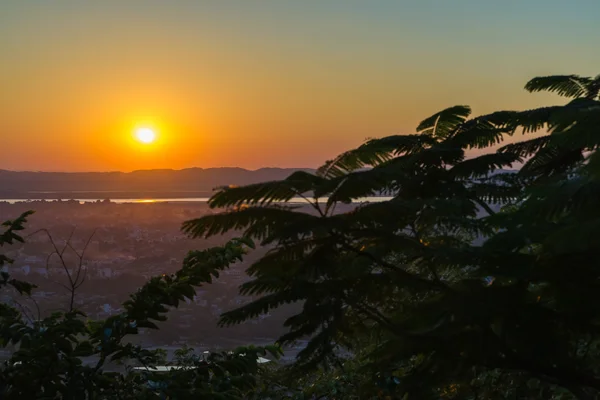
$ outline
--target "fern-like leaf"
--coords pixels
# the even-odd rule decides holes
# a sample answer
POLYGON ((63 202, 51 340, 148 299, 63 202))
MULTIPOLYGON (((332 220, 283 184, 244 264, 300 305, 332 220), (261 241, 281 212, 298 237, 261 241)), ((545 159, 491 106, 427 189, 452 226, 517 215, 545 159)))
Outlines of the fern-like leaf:
POLYGON ((519 173, 524 176, 565 174, 564 173, 584 160, 582 149, 562 149, 557 146, 549 145, 539 151, 530 159, 524 164, 519 173))
POLYGON ((461 179, 487 176, 492 172, 507 166, 512 166, 513 163, 522 161, 520 157, 512 153, 492 153, 469 159, 457 164, 450 169, 450 174, 455 177, 461 179))
POLYGON ((422 121, 416 128, 418 133, 430 135, 439 138, 445 138, 452 134, 457 127, 464 122, 471 112, 470 106, 458 105, 441 111, 422 121))
POLYGON ((588 88, 593 81, 591 78, 583 77, 576 75, 557 75, 553 76, 536 77, 532 79, 525 85, 525 89, 531 92, 547 91, 554 92, 561 96, 573 98, 583 97, 588 95, 588 88))
POLYGON ((517 156, 522 157, 528 157, 538 152, 548 144, 551 136, 547 135, 527 140, 509 144, 502 147, 497 152, 506 153, 511 153, 517 156))
POLYGON ((489 115, 480 117, 467 121, 461 125, 451 137, 451 142, 458 147, 470 149, 475 148, 483 149, 499 143, 503 140, 505 135, 511 135, 514 130, 509 127, 507 116, 505 114, 501 120, 498 115, 489 115))
POLYGON ((370 140, 356 149, 343 153, 335 159, 328 162, 318 169, 318 174, 327 177, 336 177, 369 166, 373 167, 381 164, 389 160, 394 156, 405 154, 411 154, 435 143, 435 139, 428 135, 395 135, 378 139, 374 139, 370 140))
POLYGON ((280 181, 274 181, 249 185, 240 187, 228 187, 222 188, 209 199, 209 204, 212 208, 219 207, 241 206, 247 204, 270 204, 274 202, 286 202, 297 196, 302 196, 310 193, 317 189, 325 180, 322 178, 304 171, 296 171, 287 178, 280 181))
POLYGON ((182 231, 190 236, 194 238, 203 237, 208 237, 222 234, 231 230, 245 230, 247 236, 256 238, 260 240, 264 239, 273 233, 273 232, 297 221, 318 218, 308 214, 299 212, 289 208, 270 206, 254 206, 234 211, 215 214, 211 214, 195 219, 184 222, 182 226, 182 231))

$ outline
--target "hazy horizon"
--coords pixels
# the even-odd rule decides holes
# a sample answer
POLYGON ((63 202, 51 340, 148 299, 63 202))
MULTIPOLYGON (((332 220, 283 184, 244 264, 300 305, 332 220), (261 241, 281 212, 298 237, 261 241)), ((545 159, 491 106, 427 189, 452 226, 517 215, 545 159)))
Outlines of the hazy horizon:
POLYGON ((50 171, 119 171, 235 165, 243 168, 317 166, 346 150, 360 145, 366 137, 379 137, 401 133, 413 133, 418 122, 443 108, 458 104, 471 105, 475 116, 504 109, 525 109, 565 102, 554 94, 527 93, 522 86, 534 76, 561 74, 597 75, 600 53, 596 51, 600 28, 595 19, 600 13, 600 2, 587 0, 574 1, 486 2, 473 0, 443 1, 319 1, 291 2, 182 1, 177 3, 153 1, 106 2, 4 2, 0 14, 0 48, 4 55, 0 70, 0 142, 5 152, 0 160, 0 169, 50 171), (133 139, 134 128, 149 127, 157 133, 155 142, 146 146, 133 139))
POLYGON ((197 169, 200 170, 229 169, 239 169, 252 172, 271 169, 290 170, 316 170, 318 167, 285 167, 267 166, 269 165, 256 168, 247 168, 236 166, 225 166, 203 167, 196 167, 194 166, 182 168, 149 168, 130 170, 122 171, 124 170, 73 170, 69 171, 53 170, 20 170, 4 168, 0 168, 0 171, 13 172, 30 172, 34 173, 38 172, 43 173, 122 173, 127 174, 136 172, 151 171, 180 171, 197 169))

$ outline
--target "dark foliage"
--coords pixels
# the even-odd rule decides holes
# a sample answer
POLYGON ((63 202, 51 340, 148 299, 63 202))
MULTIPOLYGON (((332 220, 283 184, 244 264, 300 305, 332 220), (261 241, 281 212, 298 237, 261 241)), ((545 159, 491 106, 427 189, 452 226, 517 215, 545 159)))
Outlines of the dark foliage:
POLYGON ((254 302, 223 314, 221 325, 239 324, 287 303, 302 303, 302 310, 285 321, 288 332, 278 340, 283 345, 308 338, 308 345, 299 354, 293 369, 300 372, 332 367, 340 377, 348 362, 382 385, 383 394, 413 398, 502 398, 520 395, 528 398, 575 395, 580 398, 594 398, 600 389, 597 344, 599 277, 597 255, 599 167, 595 153, 600 135, 600 108, 596 78, 551 77, 534 79, 526 85, 528 90, 553 90, 575 98, 569 104, 521 112, 506 111, 470 119, 468 106, 451 107, 424 120, 413 134, 371 140, 325 164, 316 174, 294 174, 286 180, 220 190, 210 200, 211 207, 225 207, 226 211, 187 222, 182 229, 194 237, 204 237, 234 229, 273 248, 247 270, 252 280, 240 287, 242 293, 259 296, 254 302), (498 151, 466 160, 465 150, 498 144, 505 135, 512 135, 520 127, 527 133, 547 128, 549 135, 505 146, 498 151), (391 196, 391 200, 363 203, 349 212, 335 213, 336 205, 380 194, 391 196), (284 205, 291 197, 304 197, 312 212, 284 205), (526 161, 519 173, 494 173, 519 161, 526 161), (493 212, 493 203, 503 204, 501 212, 493 212))
MULTIPOLYGON (((253 246, 249 240, 234 239, 223 247, 189 253, 181 270, 174 274, 152 278, 123 304, 124 312, 101 321, 91 321, 82 313, 74 309, 64 313, 56 313, 39 320, 31 321, 17 309, 7 304, 0 304, 0 344, 13 350, 12 355, 0 369, 0 399, 152 399, 171 398, 242 399, 256 386, 257 358, 268 353, 277 358, 281 352, 277 347, 244 347, 231 352, 212 353, 208 358, 197 358, 184 369, 166 374, 153 372, 151 367, 164 362, 161 350, 151 351, 123 340, 129 335, 137 334, 140 329, 159 329, 155 322, 164 321, 170 307, 177 307, 182 300, 194 297, 196 287, 208 283, 230 264, 241 259, 245 246, 253 246), (126 374, 107 371, 104 367, 109 360, 129 364, 126 374), (140 373, 131 369, 131 365, 140 365, 148 368, 148 372, 140 373)), ((0 245, 24 240, 18 234, 30 213, 26 213, 17 219, 3 224, 7 229, 0 235, 0 245)), ((3 272, 1 285, 11 287, 18 293, 28 295, 34 287, 30 284, 12 279, 7 272, 3 272)), ((2 256, 2 264, 13 261, 2 256)))

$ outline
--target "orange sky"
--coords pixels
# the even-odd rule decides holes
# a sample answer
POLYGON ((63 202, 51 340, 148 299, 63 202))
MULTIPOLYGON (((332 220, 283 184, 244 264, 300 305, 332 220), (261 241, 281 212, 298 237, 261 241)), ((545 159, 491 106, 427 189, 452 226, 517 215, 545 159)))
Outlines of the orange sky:
POLYGON ((315 167, 344 150, 359 145, 365 138, 412 132, 420 120, 441 109, 456 104, 470 104, 477 115, 499 109, 521 109, 562 102, 560 98, 545 94, 528 94, 521 88, 529 78, 538 75, 574 73, 593 76, 600 72, 600 52, 596 51, 600 29, 594 17, 600 15, 600 2, 580 0, 572 3, 549 0, 492 2, 469 0, 447 2, 430 0, 361 2, 353 0, 323 2, 231 1, 105 1, 7 2, 0 6, 0 49, 3 55, 0 72, 0 169, 63 171, 129 171, 138 169, 237 166, 253 169, 266 166, 315 167), (157 142, 144 146, 131 140, 133 127, 145 124, 157 129, 157 142))

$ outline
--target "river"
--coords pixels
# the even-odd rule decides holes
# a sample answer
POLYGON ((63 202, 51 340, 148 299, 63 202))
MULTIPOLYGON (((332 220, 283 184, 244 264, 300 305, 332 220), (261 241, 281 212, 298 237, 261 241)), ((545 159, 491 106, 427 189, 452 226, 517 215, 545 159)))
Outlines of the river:
MULTIPOLYGON (((207 202, 210 197, 197 197, 187 198, 181 197, 183 198, 121 198, 109 199, 112 203, 121 204, 128 203, 126 204, 137 203, 143 204, 146 203, 190 203, 207 202)), ((91 203, 105 200, 106 199, 92 198, 74 198, 70 199, 48 198, 43 199, 39 198, 32 198, 30 199, 0 199, 0 203, 5 202, 12 204, 25 202, 29 203, 42 201, 46 202, 67 201, 75 201, 81 203, 91 203)), ((392 199, 392 197, 381 197, 374 196, 370 197, 358 198, 352 201, 353 203, 378 202, 386 201, 392 199)), ((296 197, 289 200, 288 203, 297 204, 306 204, 307 200, 300 197, 296 197)), ((329 199, 325 198, 319 198, 320 203, 324 203, 329 199)))

